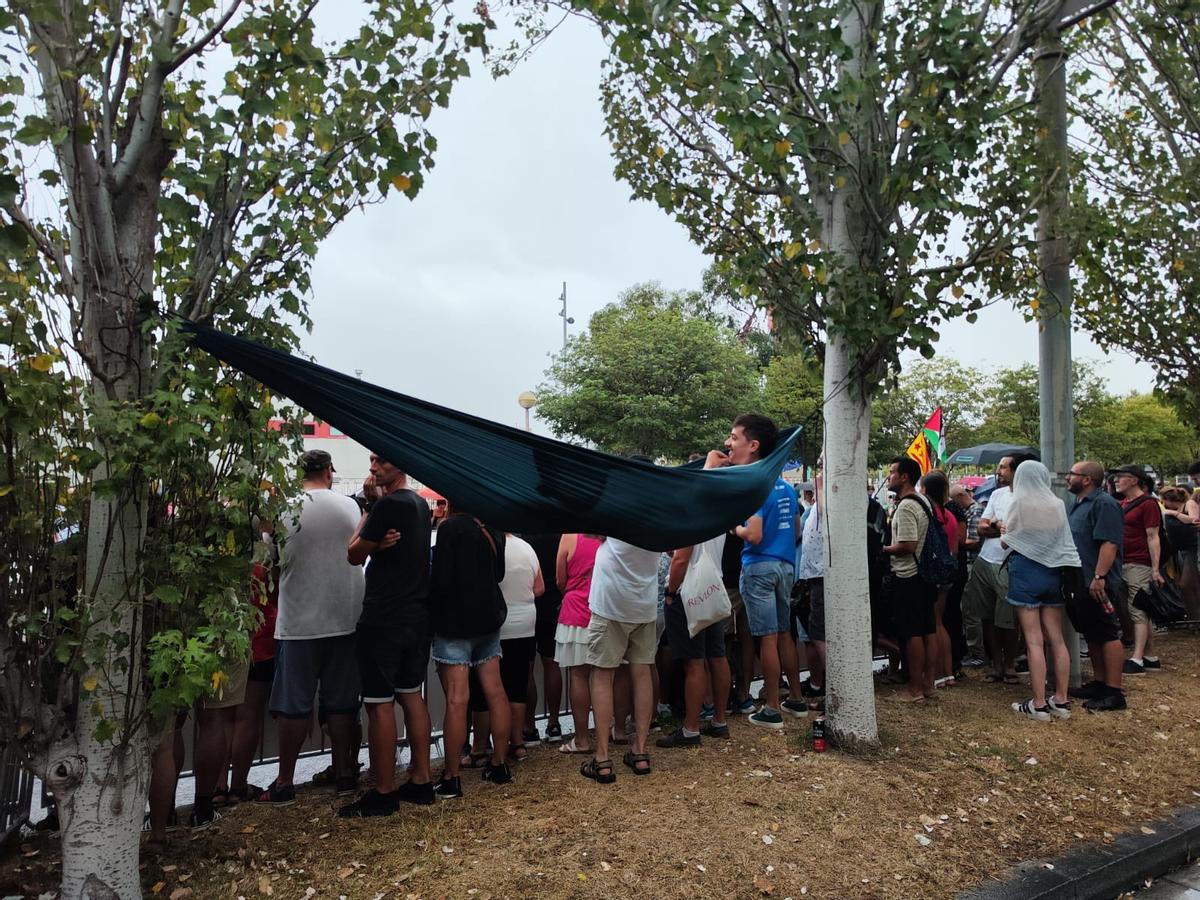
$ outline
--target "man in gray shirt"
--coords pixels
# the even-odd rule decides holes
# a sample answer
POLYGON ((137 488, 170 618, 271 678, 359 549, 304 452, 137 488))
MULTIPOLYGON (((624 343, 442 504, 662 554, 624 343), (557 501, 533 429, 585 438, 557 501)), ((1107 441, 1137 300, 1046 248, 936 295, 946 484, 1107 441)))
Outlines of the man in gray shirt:
POLYGON ((327 716, 336 788, 340 794, 354 792, 357 784, 354 721, 359 709, 359 673, 355 647, 355 632, 363 601, 364 579, 362 566, 347 563, 345 549, 360 519, 358 504, 351 498, 332 491, 333 460, 325 450, 309 450, 301 458, 304 492, 298 506, 281 521, 279 607, 275 635, 277 643, 276 672, 268 708, 279 724, 279 775, 257 800, 265 805, 286 806, 295 801, 293 780, 296 761, 306 735, 318 686, 321 711, 327 716))

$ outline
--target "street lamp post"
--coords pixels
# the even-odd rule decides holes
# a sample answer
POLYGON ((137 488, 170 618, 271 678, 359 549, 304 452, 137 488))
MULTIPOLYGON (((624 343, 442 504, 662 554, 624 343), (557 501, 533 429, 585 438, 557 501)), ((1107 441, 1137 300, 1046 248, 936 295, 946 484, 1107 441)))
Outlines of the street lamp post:
POLYGON ((558 314, 563 320, 563 348, 565 351, 567 345, 568 337, 567 329, 569 324, 574 324, 575 320, 567 315, 567 302, 566 283, 564 280, 563 285, 562 293, 559 299, 562 304, 562 309, 558 314))
POLYGON ((530 391, 524 391, 517 397, 519 405, 523 408, 525 416, 525 422, 524 427, 526 431, 530 431, 530 409, 537 404, 538 400, 537 395, 530 391))

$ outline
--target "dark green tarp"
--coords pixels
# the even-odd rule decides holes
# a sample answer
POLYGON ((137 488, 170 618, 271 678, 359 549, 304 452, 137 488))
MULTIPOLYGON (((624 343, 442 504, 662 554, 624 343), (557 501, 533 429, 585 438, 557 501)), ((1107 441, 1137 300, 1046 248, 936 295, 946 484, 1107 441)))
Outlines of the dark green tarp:
POLYGON ((791 454, 801 429, 791 428, 782 433, 776 451, 756 464, 711 470, 691 466, 668 468, 585 449, 435 405, 377 386, 256 343, 192 323, 181 324, 194 344, 281 394, 447 497, 452 503, 502 530, 517 532, 583 532, 613 536, 651 550, 664 550, 687 546, 718 535, 757 511, 791 454))

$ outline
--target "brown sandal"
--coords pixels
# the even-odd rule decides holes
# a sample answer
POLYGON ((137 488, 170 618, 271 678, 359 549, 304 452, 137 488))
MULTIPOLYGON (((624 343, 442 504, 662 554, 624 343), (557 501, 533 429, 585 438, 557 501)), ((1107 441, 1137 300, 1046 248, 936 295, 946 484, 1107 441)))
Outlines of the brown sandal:
POLYGON ((629 751, 624 754, 623 763, 632 770, 635 775, 642 776, 651 774, 650 758, 648 754, 629 751), (645 764, 645 769, 638 766, 643 763, 645 764))
POLYGON ((616 776, 612 762, 608 759, 598 760, 594 757, 581 765, 580 772, 583 776, 603 784, 610 784, 615 782, 616 776))

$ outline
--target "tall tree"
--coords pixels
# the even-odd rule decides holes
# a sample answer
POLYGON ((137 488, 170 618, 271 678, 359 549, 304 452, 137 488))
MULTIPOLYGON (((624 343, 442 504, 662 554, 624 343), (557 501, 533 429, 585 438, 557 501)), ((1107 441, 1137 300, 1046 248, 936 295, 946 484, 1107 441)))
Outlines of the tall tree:
POLYGON ((1175 400, 1193 421, 1200 421, 1200 257, 1200 31, 1200 4, 1192 0, 1132 0, 1118 4, 1075 37, 1076 52, 1087 65, 1074 79, 1072 97, 1080 135, 1081 176, 1074 199, 1077 258, 1082 278, 1077 305, 1077 322, 1103 346, 1128 350, 1154 367, 1160 388, 1175 400))
POLYGON ((593 314, 586 332, 573 339, 547 372, 551 380, 539 388, 538 416, 550 423, 556 434, 574 436, 609 452, 663 455, 677 459, 721 445, 732 419, 738 413, 757 406, 757 370, 753 356, 731 330, 714 322, 708 307, 697 294, 669 293, 656 285, 639 285, 623 293, 619 301, 593 314))
POLYGON ((1005 87, 1017 61, 1046 26, 1060 18, 1063 3, 981 1, 950 6, 930 1, 888 6, 878 0, 807 0, 803 3, 677 2, 574 0, 571 5, 597 19, 612 49, 602 93, 619 176, 678 218, 705 250, 733 265, 740 281, 784 323, 823 350, 828 521, 829 714, 834 736, 845 745, 875 745, 877 732, 869 663, 866 547, 862 532, 872 396, 902 350, 910 347, 932 356, 939 324, 951 315, 970 315, 984 303, 983 281, 991 290, 1027 265, 1031 245, 1022 243, 1033 218, 1032 164, 1008 166, 1002 150, 1023 137, 1024 120, 1009 118, 1005 87), (966 252, 955 252, 946 236, 961 233, 966 252))
POLYGON ((822 446, 823 379, 820 364, 809 351, 800 350, 772 357, 764 370, 763 411, 780 424, 800 424, 805 430, 802 440, 804 461, 811 465, 816 465, 822 446))
POLYGON ((977 430, 982 422, 989 377, 981 371, 950 358, 938 358, 928 361, 917 361, 903 371, 894 385, 879 396, 874 408, 871 435, 870 461, 872 466, 886 466, 890 459, 902 454, 935 408, 942 407, 945 436, 949 452, 976 443, 977 430))
MULTIPOLYGON (((190 446, 196 472, 251 469, 236 451, 210 457, 232 417, 262 436, 268 399, 209 363, 182 364, 184 347, 158 313, 225 324, 278 345, 295 345, 291 323, 303 321, 309 266, 321 239, 352 211, 393 191, 416 195, 436 144, 423 123, 468 70, 467 52, 483 43, 487 11, 480 3, 474 22, 458 23, 445 3, 421 0, 376 0, 365 5, 363 26, 345 40, 321 42, 313 26, 317 0, 281 0, 271 3, 158 1, 142 5, 61 0, 15 0, 0 11, 6 57, 0 106, 0 208, 9 259, 27 245, 37 249, 36 298, 67 309, 62 352, 85 365, 89 499, 84 527, 86 560, 74 600, 76 618, 87 623, 86 640, 66 644, 61 657, 67 689, 37 701, 60 709, 3 725, 23 738, 31 763, 54 788, 63 828, 63 897, 138 897, 138 834, 145 798, 150 682, 189 676, 161 655, 148 673, 142 653, 156 645, 153 600, 199 604, 210 626, 196 652, 204 654, 223 641, 235 649, 246 618, 235 602, 183 591, 170 581, 201 559, 232 556, 250 525, 244 514, 208 524, 193 554, 167 557, 175 567, 148 569, 147 534, 169 533, 171 521, 150 488, 169 479, 163 448, 190 446)), ((239 497, 207 496, 236 512, 239 497)), ((30 668, 22 676, 36 683, 43 672, 30 668)), ((18 642, 29 628, 18 621, 18 642)))
MULTIPOLYGON (((1026 444, 1037 447, 1040 441, 1038 368, 1031 363, 1017 367, 999 369, 989 378, 989 386, 983 398, 983 419, 978 432, 979 440, 1026 444)), ((1088 445, 1088 434, 1108 413, 1116 399, 1096 363, 1077 359, 1072 366, 1072 383, 1074 387, 1073 417, 1075 422, 1077 455, 1088 445)))

